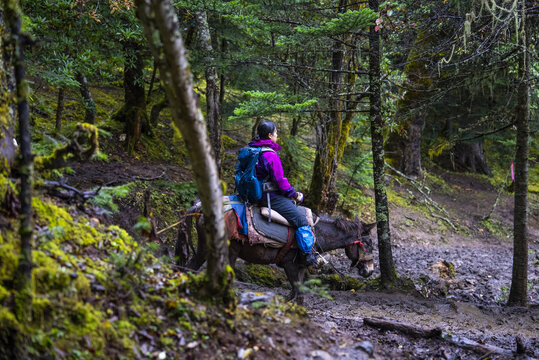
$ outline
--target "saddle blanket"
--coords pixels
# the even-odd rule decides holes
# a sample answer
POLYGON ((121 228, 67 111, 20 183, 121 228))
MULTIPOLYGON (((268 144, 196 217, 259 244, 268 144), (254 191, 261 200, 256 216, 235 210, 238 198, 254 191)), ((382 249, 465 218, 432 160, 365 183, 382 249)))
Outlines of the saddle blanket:
MULTIPOLYGON (((224 196, 224 209, 225 213, 233 209, 237 217, 238 233, 247 236, 251 245, 258 244, 264 244, 267 246, 278 248, 284 246, 296 230, 288 226, 273 222, 269 222, 267 217, 263 216, 261 213, 260 207, 252 206, 247 210, 245 205, 237 195, 224 196)), ((298 210, 303 214, 312 222, 312 216, 309 209, 298 205, 298 210)))

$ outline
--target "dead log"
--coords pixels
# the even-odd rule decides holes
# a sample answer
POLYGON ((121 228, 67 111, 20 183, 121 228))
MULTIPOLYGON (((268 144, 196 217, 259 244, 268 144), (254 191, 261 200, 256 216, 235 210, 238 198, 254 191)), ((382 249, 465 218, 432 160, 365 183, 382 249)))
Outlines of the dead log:
POLYGON ((502 348, 492 345, 486 344, 482 344, 470 339, 464 337, 456 336, 452 336, 444 332, 442 338, 452 344, 460 347, 466 349, 471 350, 475 352, 490 356, 491 355, 500 355, 510 357, 514 356, 513 351, 502 348))
POLYGON ((442 330, 438 328, 430 329, 425 329, 417 326, 406 324, 396 322, 388 320, 372 318, 364 318, 363 321, 365 325, 366 325, 384 330, 393 330, 401 332, 413 337, 432 338, 440 337, 442 333, 442 330))
MULTIPOLYGON (((512 356, 514 355, 513 351, 487 344, 482 344, 473 340, 460 336, 450 335, 439 328, 427 329, 413 325, 401 323, 390 320, 371 318, 364 318, 363 321, 365 325, 385 330, 391 330, 401 332, 412 337, 432 338, 436 338, 447 341, 453 345, 485 355, 491 355, 512 356)), ((523 351, 522 347, 519 351, 523 351)))

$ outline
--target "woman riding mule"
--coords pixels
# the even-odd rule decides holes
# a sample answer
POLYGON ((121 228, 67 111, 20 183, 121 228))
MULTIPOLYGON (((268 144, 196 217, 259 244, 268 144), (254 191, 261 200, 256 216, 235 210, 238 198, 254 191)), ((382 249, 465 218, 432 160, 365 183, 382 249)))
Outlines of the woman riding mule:
POLYGON ((257 128, 257 138, 248 144, 251 147, 268 149, 271 151, 261 151, 256 166, 256 176, 260 182, 264 182, 263 195, 258 205, 271 208, 283 216, 296 230, 296 241, 301 252, 304 263, 309 266, 318 266, 318 262, 316 257, 312 250, 314 238, 306 216, 298 210, 297 206, 292 201, 292 199, 299 203, 303 202, 303 194, 295 190, 290 184, 284 174, 281 160, 277 152, 282 148, 277 142, 278 135, 276 125, 274 122, 267 120, 262 120, 257 128))
MULTIPOLYGON (((337 249, 344 249, 346 257, 350 260, 350 268, 356 268, 360 276, 368 277, 374 272, 374 265, 372 253, 373 247, 369 232, 376 224, 365 224, 356 217, 356 221, 350 221, 342 218, 318 217, 313 214, 316 219, 314 229, 317 239, 315 247, 320 254, 337 249)), ((248 237, 238 232, 238 220, 234 211, 227 211, 225 215, 225 225, 227 236, 229 240, 229 264, 234 267, 236 259, 240 258, 251 263, 268 265, 275 264, 284 269, 292 289, 286 301, 295 299, 301 304, 303 299, 299 286, 303 281, 306 270, 305 264, 298 259, 298 249, 292 248, 279 258, 280 248, 269 247, 264 244, 250 244, 248 237)), ((189 269, 198 270, 205 262, 206 242, 204 227, 204 217, 199 215, 202 203, 198 202, 188 210, 184 228, 180 229, 176 251, 181 248, 181 240, 192 244, 191 233, 192 219, 196 217, 196 228, 198 236, 197 249, 186 265, 189 269)))

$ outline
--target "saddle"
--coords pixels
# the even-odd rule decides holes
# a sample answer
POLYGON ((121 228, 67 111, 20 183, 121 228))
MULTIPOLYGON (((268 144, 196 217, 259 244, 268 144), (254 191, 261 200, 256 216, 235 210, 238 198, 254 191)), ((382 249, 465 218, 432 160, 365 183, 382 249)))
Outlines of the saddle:
MULTIPOLYGON (((235 209, 238 206, 243 206, 247 222, 248 231, 247 236, 238 233, 238 236, 231 237, 243 242, 247 242, 251 245, 263 244, 268 247, 279 248, 283 247, 288 244, 291 246, 296 246, 295 241, 295 228, 279 213, 266 207, 261 207, 252 205, 247 206, 242 202, 237 202, 225 197, 225 212, 235 209)), ((299 211, 303 213, 306 217, 310 226, 313 227, 314 223, 311 209, 302 206, 298 206, 299 211)), ((231 225, 235 225, 236 228, 241 227, 241 221, 238 220, 235 224, 227 224, 227 229, 231 225)), ((239 216, 238 211, 235 213, 239 216)))

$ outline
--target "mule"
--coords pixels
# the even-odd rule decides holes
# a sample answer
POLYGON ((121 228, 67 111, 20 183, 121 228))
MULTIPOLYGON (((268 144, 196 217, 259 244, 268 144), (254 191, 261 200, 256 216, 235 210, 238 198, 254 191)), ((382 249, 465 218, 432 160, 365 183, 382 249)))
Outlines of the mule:
MULTIPOLYGON (((374 272, 374 265, 372 253, 373 247, 370 233, 377 223, 369 224, 362 223, 356 215, 356 221, 350 221, 341 217, 333 218, 326 216, 319 217, 313 214, 316 220, 313 230, 316 239, 314 250, 320 254, 337 249, 345 249, 345 253, 351 263, 350 269, 357 268, 359 275, 366 278, 374 272)), ((238 236, 238 220, 234 211, 227 211, 225 215, 225 224, 229 246, 229 264, 234 268, 235 262, 238 257, 250 263, 267 265, 275 264, 284 269, 292 289, 286 300, 290 301, 295 300, 301 304, 303 300, 298 286, 303 282, 307 268, 302 262, 299 249, 295 246, 284 252, 279 248, 269 247, 263 244, 250 245, 248 237, 244 235, 238 236)), ((194 255, 187 264, 188 269, 198 270, 204 264, 206 242, 204 228, 204 221, 203 216, 198 216, 196 223, 196 228, 198 237, 197 248, 194 255)), ((188 210, 186 222, 187 227, 183 230, 190 236, 192 227, 191 214, 200 213, 201 209, 200 202, 188 210)), ((181 246, 178 242, 177 249, 181 246)))

